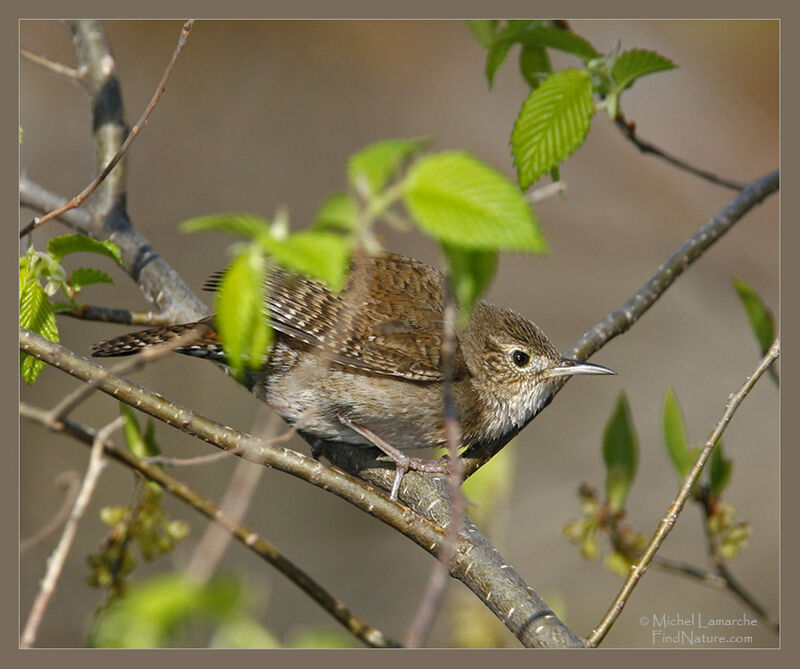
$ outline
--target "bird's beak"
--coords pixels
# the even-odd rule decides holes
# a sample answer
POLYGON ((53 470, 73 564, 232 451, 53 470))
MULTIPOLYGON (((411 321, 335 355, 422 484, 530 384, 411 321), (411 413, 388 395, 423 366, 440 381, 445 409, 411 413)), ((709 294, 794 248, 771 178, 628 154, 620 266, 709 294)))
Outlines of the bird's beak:
POLYGON ((560 364, 548 370, 548 377, 557 377, 577 375, 600 374, 606 375, 607 374, 615 375, 616 372, 606 367, 592 363, 564 358, 561 360, 560 364))

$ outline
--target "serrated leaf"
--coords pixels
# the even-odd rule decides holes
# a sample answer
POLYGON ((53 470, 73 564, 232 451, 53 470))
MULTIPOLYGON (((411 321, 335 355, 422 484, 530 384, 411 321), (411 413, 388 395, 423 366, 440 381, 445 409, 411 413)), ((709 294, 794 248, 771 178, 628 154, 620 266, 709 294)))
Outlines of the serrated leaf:
POLYGON ((722 442, 720 441, 716 445, 711 454, 709 466, 709 495, 712 500, 719 499, 727 486, 731 480, 733 464, 732 460, 724 457, 722 442))
POLYGON ((520 72, 532 90, 538 87, 552 72, 552 67, 549 56, 543 47, 532 45, 523 45, 520 51, 519 60, 520 72))
POLYGON ((322 281, 336 292, 343 287, 349 265, 350 245, 347 240, 335 233, 311 230, 295 233, 284 239, 263 236, 259 238, 259 242, 264 250, 269 253, 282 267, 322 281))
POLYGON ((600 53, 593 47, 589 41, 573 32, 549 26, 540 26, 526 30, 519 40, 522 44, 556 49, 579 57, 585 61, 591 60, 599 57, 600 53))
POLYGON ((78 291, 88 285, 100 283, 106 283, 113 284, 113 280, 109 275, 102 271, 94 268, 77 268, 70 276, 68 281, 73 290, 78 291))
POLYGON ((443 244, 442 248, 447 261, 448 271, 450 279, 459 309, 458 322, 460 328, 466 326, 471 312, 475 304, 488 287, 494 277, 497 265, 497 251, 470 250, 448 244, 443 244))
POLYGON ((657 72, 673 69, 677 67, 671 60, 653 51, 641 49, 633 49, 623 52, 617 59, 612 70, 611 74, 620 91, 631 86, 640 77, 657 72))
POLYGON ((665 392, 663 418, 663 428, 666 447, 673 465, 681 478, 687 475, 693 464, 689 450, 689 446, 682 412, 674 393, 671 388, 665 392))
POLYGON ((316 230, 339 230, 347 232, 354 231, 358 226, 358 207, 356 202, 350 194, 342 192, 335 192, 328 196, 324 201, 317 212, 311 227, 316 230))
POLYGON ((68 254, 79 252, 88 252, 103 255, 110 258, 116 262, 121 266, 123 264, 120 249, 116 244, 107 240, 98 240, 79 234, 70 234, 52 238, 48 243, 47 250, 52 255, 56 262, 60 262, 68 254))
POLYGON ((558 166, 582 144, 588 132, 594 109, 591 78, 587 72, 574 68, 551 74, 537 89, 533 90, 523 104, 513 129, 511 139, 512 150, 520 184, 524 191, 543 174, 558 166))
POLYGON ((217 295, 215 320, 228 363, 237 375, 241 375, 246 367, 256 369, 262 366, 274 335, 268 321, 263 278, 265 273, 266 263, 259 246, 250 245, 239 253, 224 274, 217 295))
POLYGON ((362 183, 366 186, 367 194, 374 194, 380 192, 386 185, 390 179, 396 175, 404 162, 429 145, 430 140, 422 138, 412 139, 392 139, 384 140, 371 144, 352 156, 348 162, 348 178, 350 183, 357 191, 361 191, 362 183))
POLYGON ((606 468, 606 500, 612 511, 619 511, 624 509, 626 498, 636 473, 638 461, 638 442, 632 422, 629 405, 625 394, 621 393, 615 410, 605 428, 603 439, 603 457, 606 468))
POLYGON ((405 205, 420 228, 441 242, 473 250, 511 250, 545 253, 548 248, 533 212, 523 194, 502 174, 468 154, 461 152, 443 152, 426 156, 413 165, 406 178, 405 205))
POLYGON ((775 338, 774 317, 760 296, 750 284, 741 278, 733 278, 732 281, 747 314, 748 319, 757 339, 762 356, 769 349, 775 338))
MULTIPOLYGON (((21 272, 20 291, 20 314, 19 325, 53 342, 59 342, 58 330, 54 312, 44 289, 38 281, 21 272)), ((28 385, 32 385, 37 379, 45 364, 44 362, 26 353, 20 352, 20 372, 22 377, 28 385)))
POLYGON ((495 38, 499 24, 499 20, 467 20, 467 24, 472 34, 475 38, 483 47, 489 49, 495 38))
POLYGON ((182 232, 189 233, 212 230, 232 234, 250 239, 256 239, 262 235, 270 233, 270 222, 262 217, 244 213, 225 213, 198 217, 182 222, 179 227, 182 232))

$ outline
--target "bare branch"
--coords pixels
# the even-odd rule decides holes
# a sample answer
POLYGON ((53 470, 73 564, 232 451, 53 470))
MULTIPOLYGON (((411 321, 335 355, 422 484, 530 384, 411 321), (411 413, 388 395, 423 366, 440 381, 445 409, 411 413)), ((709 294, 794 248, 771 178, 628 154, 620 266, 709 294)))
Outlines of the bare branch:
MULTIPOLYGON (((214 522, 222 526, 242 544, 275 567, 301 589, 308 594, 349 631, 366 644, 375 647, 398 647, 398 643, 385 635, 379 630, 370 626, 352 612, 339 600, 331 595, 283 555, 269 542, 241 523, 232 521, 221 509, 160 469, 135 456, 128 449, 119 449, 110 444, 105 447, 106 454, 160 485, 171 494, 177 497, 214 522)), ((58 432, 63 432, 87 444, 97 443, 100 434, 94 435, 91 430, 67 419, 61 420, 56 423, 50 422, 49 412, 22 404, 19 409, 22 416, 58 432)))
POLYGON ((20 55, 27 60, 48 70, 58 75, 66 78, 70 80, 74 83, 79 83, 82 76, 82 72, 75 68, 70 67, 52 60, 44 56, 31 52, 24 48, 20 48, 20 55))
POLYGON ((22 555, 43 543, 56 534, 64 525, 67 521, 80 489, 80 479, 77 473, 71 470, 60 473, 57 478, 58 486, 64 489, 64 501, 60 510, 50 521, 31 537, 20 542, 19 553, 22 555))
POLYGON ((90 500, 104 466, 103 453, 104 445, 112 432, 123 425, 125 418, 119 417, 98 431, 94 438, 88 467, 79 493, 76 499, 58 545, 48 561, 47 571, 31 610, 21 637, 20 644, 22 648, 30 648, 35 641, 39 626, 56 587, 75 537, 79 523, 90 500))
POLYGON ((65 311, 58 314, 78 319, 118 324, 131 325, 160 326, 173 324, 172 320, 165 315, 147 311, 137 311, 120 308, 113 308, 89 305, 79 305, 74 311, 65 311))
POLYGON ((172 57, 164 72, 155 92, 139 120, 133 127, 124 142, 93 181, 77 195, 61 206, 51 211, 42 217, 37 217, 21 230, 20 239, 33 230, 68 210, 80 206, 83 201, 92 194, 105 179, 124 156, 146 122, 165 89, 166 83, 183 48, 193 24, 192 19, 184 24, 177 44, 172 57))
POLYGON ((609 610, 587 639, 587 645, 594 648, 602 641, 622 611, 633 590, 674 525, 686 501, 690 497, 692 488, 698 480, 706 463, 710 457, 714 447, 722 435, 737 409, 764 372, 780 354, 780 339, 776 338, 774 343, 753 372, 745 381, 738 391, 730 395, 724 412, 699 454, 694 464, 640 559, 632 568, 626 581, 609 610))
MULTIPOLYGON (((608 315, 584 334, 564 353, 565 357, 580 360, 586 360, 615 337, 625 332, 645 313, 651 308, 681 274, 687 269, 724 234, 751 209, 779 188, 779 172, 775 171, 749 184, 715 216, 703 226, 663 263, 649 279, 621 306, 608 315)), ((464 454, 466 476, 470 476, 494 455, 505 444, 500 444, 492 451, 470 447, 464 454)), ((556 386, 550 400, 562 389, 570 377, 563 377, 556 386)))
POLYGON ((686 161, 670 154, 651 143, 638 137, 636 133, 636 122, 628 122, 620 112, 614 120, 615 124, 626 138, 632 142, 643 154, 651 154, 662 159, 680 169, 712 183, 738 192, 745 188, 745 184, 719 176, 709 171, 692 165, 686 161))

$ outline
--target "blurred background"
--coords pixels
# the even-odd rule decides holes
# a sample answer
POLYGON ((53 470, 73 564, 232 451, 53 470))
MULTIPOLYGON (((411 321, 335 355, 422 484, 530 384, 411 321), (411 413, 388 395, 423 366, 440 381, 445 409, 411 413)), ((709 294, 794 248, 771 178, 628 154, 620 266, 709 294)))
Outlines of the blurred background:
MULTIPOLYGON (((176 224, 199 214, 238 211, 271 217, 278 206, 288 207, 294 230, 306 226, 327 194, 345 188, 347 156, 375 140, 430 135, 436 149, 465 149, 514 178, 508 135, 527 92, 512 52, 489 91, 484 74, 485 53, 461 21, 198 21, 154 114, 128 154, 128 207, 134 224, 197 291, 210 273, 226 265, 228 239, 216 234, 181 235, 176 224)), ((701 444, 760 355, 731 278, 744 277, 778 312, 778 199, 773 196, 742 220, 677 282, 635 327, 592 358, 618 371, 617 377, 576 379, 514 442, 508 503, 491 536, 505 557, 579 635, 587 635, 605 612, 622 581, 599 561, 589 562, 561 535, 564 524, 580 515, 577 488, 584 482, 603 490, 602 431, 621 391, 629 398, 642 453, 626 519, 637 531, 651 534, 677 490, 677 478, 664 450, 660 419, 664 393, 671 386, 682 405, 691 442, 701 444)), ((548 198, 535 207, 552 252, 548 258, 504 254, 488 298, 536 320, 561 350, 634 293, 662 262, 735 195, 637 151, 602 113, 596 115, 586 142, 561 168, 567 196, 548 198)), ((779 29, 777 21, 604 21, 570 21, 572 28, 604 53, 616 45, 653 49, 673 60, 680 68, 641 79, 622 97, 622 110, 642 137, 699 166, 746 183, 779 165, 779 29)), ((411 619, 434 560, 404 537, 329 494, 278 472, 265 471, 244 520, 372 624, 398 639, 411 619)), ((765 378, 742 406, 723 439, 735 470, 725 498, 752 527, 751 544, 731 563, 735 575, 774 616, 778 616, 778 390, 765 378)), ((21 171, 62 197, 78 193, 95 174, 89 110, 84 90, 24 60, 20 66, 21 171)), ((36 642, 41 646, 83 646, 93 613, 104 595, 86 585, 86 555, 97 550, 108 530, 98 519, 101 506, 128 504, 133 487, 131 474, 113 462, 104 473, 36 642)), ((610 647, 653 647, 651 628, 639 624, 640 616, 701 614, 705 618, 736 618, 746 609, 732 595, 651 568, 605 642, 610 647)), ((259 403, 210 364, 174 355, 137 374, 134 380, 224 424, 249 431, 261 410, 259 403)), ((63 470, 85 471, 88 448, 22 422, 20 452, 20 534, 25 539, 44 525, 63 504, 55 479, 63 470)), ((151 96, 176 44, 181 25, 178 21, 113 21, 105 24, 120 77, 128 124, 135 122, 151 96)), ((247 579, 259 621, 283 641, 307 629, 337 626, 300 591, 242 546, 233 544, 220 567, 247 579)), ((22 21, 20 46, 69 65, 76 63, 68 31, 53 21, 22 21)), ((705 566, 706 548, 700 511, 689 504, 660 555, 705 566)), ((134 579, 186 564, 207 523, 176 500, 166 499, 171 514, 189 522, 192 533, 166 558, 136 570, 134 579)), ((137 309, 148 308, 132 281, 101 258, 98 265, 115 276, 116 286, 91 287, 82 295, 88 303, 137 309)), ((211 499, 220 500, 236 465, 233 458, 171 472, 211 499)), ((62 319, 61 342, 78 353, 128 327, 62 319)), ((27 617, 53 542, 29 552, 20 561, 21 620, 27 617)), ((22 401, 50 408, 78 382, 46 368, 35 387, 21 387, 22 401)), ((401 234, 380 228, 385 247, 438 265, 436 246, 417 233, 401 234)), ((211 452, 208 446, 160 424, 156 435, 166 455, 184 457, 211 452)), ((99 427, 117 415, 117 403, 99 393, 73 414, 77 420, 99 427)), ((452 608, 438 620, 429 645, 454 644, 452 608)), ((748 629, 753 647, 778 645, 764 624, 748 629)), ((519 645, 505 627, 489 616, 493 643, 519 645)), ((54 222, 33 236, 38 249, 66 228, 54 222)), ((554 54, 555 69, 578 64, 566 54, 554 54)), ((453 581, 450 596, 463 595, 464 586, 453 581)), ((291 446, 308 453, 305 443, 296 438, 291 446)))

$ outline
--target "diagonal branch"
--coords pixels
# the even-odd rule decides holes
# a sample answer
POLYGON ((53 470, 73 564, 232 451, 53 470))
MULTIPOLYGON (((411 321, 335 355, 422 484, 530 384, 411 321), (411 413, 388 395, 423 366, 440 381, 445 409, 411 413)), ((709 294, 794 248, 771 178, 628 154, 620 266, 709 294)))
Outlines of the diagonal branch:
MULTIPOLYGON (((379 630, 369 625, 353 613, 339 600, 331 595, 308 575, 283 555, 269 542, 241 523, 233 521, 218 507, 158 467, 139 458, 128 450, 106 444, 105 449, 106 454, 160 485, 171 494, 177 497, 211 520, 223 527, 240 542, 276 568, 318 603, 340 623, 369 647, 398 647, 398 643, 387 637, 379 630)), ((22 416, 58 432, 63 432, 86 444, 96 443, 98 436, 89 429, 68 419, 52 422, 49 412, 22 404, 19 408, 22 416)))
POLYGON ((594 648, 602 641, 622 611, 633 590, 645 572, 656 553, 672 529, 685 503, 689 499, 692 489, 698 480, 713 450, 739 406, 766 370, 780 356, 780 341, 778 337, 751 375, 745 381, 738 391, 730 395, 723 414, 699 454, 691 470, 684 480, 680 489, 639 560, 632 568, 618 595, 606 614, 587 639, 587 645, 594 648))
MULTIPOLYGON (((586 360, 610 341, 630 329, 658 300, 678 277, 749 211, 779 189, 779 172, 775 171, 750 183, 718 213, 704 225, 662 264, 650 278, 621 306, 613 311, 579 338, 563 355, 568 358, 586 360)), ((505 444, 501 444, 492 450, 468 448, 464 455, 466 475, 471 475, 493 456, 505 444)), ((553 391, 550 402, 570 378, 563 377, 553 391)))

